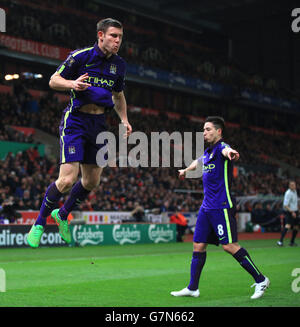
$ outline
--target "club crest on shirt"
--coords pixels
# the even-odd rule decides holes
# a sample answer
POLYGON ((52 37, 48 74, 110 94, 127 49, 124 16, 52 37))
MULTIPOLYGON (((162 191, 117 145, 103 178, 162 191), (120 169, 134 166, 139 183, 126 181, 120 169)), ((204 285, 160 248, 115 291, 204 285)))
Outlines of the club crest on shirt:
POLYGON ((74 62, 75 62, 75 60, 72 56, 71 54, 67 59, 66 61, 66 65, 69 67, 71 67, 74 62))
POLYGON ((69 146, 68 149, 69 154, 75 154, 76 150, 75 151, 75 146, 69 146))
POLYGON ((117 70, 117 66, 115 64, 111 64, 110 67, 110 73, 112 74, 116 74, 117 70))

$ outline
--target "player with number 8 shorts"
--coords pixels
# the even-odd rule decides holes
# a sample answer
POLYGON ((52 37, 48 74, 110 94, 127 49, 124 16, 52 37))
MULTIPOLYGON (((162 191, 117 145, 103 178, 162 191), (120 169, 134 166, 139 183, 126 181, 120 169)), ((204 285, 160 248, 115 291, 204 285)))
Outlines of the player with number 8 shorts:
POLYGON ((179 177, 185 176, 188 171, 195 170, 200 163, 202 165, 204 197, 201 207, 198 214, 193 240, 193 254, 191 263, 190 280, 189 286, 179 291, 170 292, 174 296, 188 296, 197 297, 200 295, 199 288, 199 282, 201 273, 206 261, 206 249, 208 244, 222 245, 223 249, 234 257, 240 264, 253 278, 256 282, 251 286, 255 286, 255 291, 251 298, 256 299, 262 296, 270 283, 269 279, 262 274, 252 260, 248 252, 238 244, 237 225, 235 215, 235 202, 230 192, 230 188, 233 168, 232 161, 237 161, 239 158, 239 153, 224 142, 223 137, 225 126, 224 119, 221 117, 214 116, 206 118, 203 132, 204 140, 208 146, 201 157, 193 161, 189 167, 179 170, 179 177))

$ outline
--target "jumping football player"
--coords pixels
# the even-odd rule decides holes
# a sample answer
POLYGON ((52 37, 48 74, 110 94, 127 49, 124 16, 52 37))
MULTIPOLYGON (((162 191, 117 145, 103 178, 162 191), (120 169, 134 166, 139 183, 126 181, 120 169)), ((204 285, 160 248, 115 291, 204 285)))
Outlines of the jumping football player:
POLYGON ((49 186, 45 194, 38 217, 31 229, 27 238, 28 244, 32 247, 38 247, 46 224, 46 219, 50 214, 57 223, 61 237, 67 244, 72 241, 67 218, 70 212, 82 201, 86 198, 90 191, 99 185, 102 169, 96 163, 96 155, 99 149, 106 144, 96 144, 97 135, 101 132, 106 131, 105 111, 114 108, 126 129, 126 137, 130 135, 132 128, 128 121, 126 100, 124 94, 124 81, 126 64, 122 58, 117 55, 122 42, 123 34, 123 26, 118 20, 107 18, 97 22, 97 42, 91 47, 73 51, 51 77, 49 84, 52 89, 59 91, 71 91, 70 102, 63 113, 59 129, 60 133, 60 167, 58 179, 49 186), (70 191, 69 197, 60 209, 55 209, 58 201, 65 193, 70 191), (80 170, 82 178, 78 180, 80 170))

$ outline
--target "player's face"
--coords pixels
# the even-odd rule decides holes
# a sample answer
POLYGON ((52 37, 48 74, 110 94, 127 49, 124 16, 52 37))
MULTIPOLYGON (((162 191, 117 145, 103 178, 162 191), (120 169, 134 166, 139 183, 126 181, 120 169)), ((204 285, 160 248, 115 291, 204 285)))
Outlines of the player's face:
POLYGON ((212 122, 206 122, 203 130, 204 141, 210 144, 215 144, 221 137, 221 129, 216 129, 212 122))
POLYGON ((105 33, 101 31, 98 32, 99 42, 100 47, 105 54, 117 54, 121 45, 123 36, 123 29, 118 28, 114 27, 109 27, 105 33))
POLYGON ((296 183, 294 182, 290 182, 289 184, 289 188, 294 191, 295 189, 296 191, 296 183))

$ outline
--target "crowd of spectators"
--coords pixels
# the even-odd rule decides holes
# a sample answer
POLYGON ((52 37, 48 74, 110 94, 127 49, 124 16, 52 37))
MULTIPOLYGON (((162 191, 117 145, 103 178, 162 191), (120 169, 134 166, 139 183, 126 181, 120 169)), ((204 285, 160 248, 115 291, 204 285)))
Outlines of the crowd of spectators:
MULTIPOLYGON (((203 198, 202 182, 198 179, 178 179, 177 168, 132 168, 106 167, 104 171, 99 188, 91 193, 86 201, 81 204, 81 210, 119 210, 132 211, 136 201, 146 210, 156 208, 172 211, 197 211, 203 198)), ((283 177, 278 176, 278 166, 270 161, 273 157, 299 168, 300 159, 297 150, 297 140, 287 137, 270 135, 245 128, 227 128, 227 142, 240 151, 241 159, 237 166, 238 172, 233 180, 232 191, 235 196, 256 195, 282 195, 286 188, 286 182, 287 174, 283 177)), ((40 156, 35 148, 18 153, 14 156, 10 152, 0 164, 0 202, 4 202, 9 196, 14 203, 17 210, 39 209, 46 187, 58 177, 58 160, 40 156)), ((38 101, 39 112, 35 113, 22 110, 22 101, 27 101, 25 96, 17 99, 8 94, 0 94, 1 103, 0 118, 7 129, 10 124, 40 128, 53 135, 58 136, 58 127, 63 106, 50 94, 38 101)), ((169 133, 176 131, 194 132, 202 130, 199 123, 189 121, 184 115, 179 119, 169 119, 163 112, 159 116, 145 115, 141 118, 142 113, 130 112, 129 115, 134 131, 142 131, 148 135, 152 132, 160 132, 165 131, 169 133)), ((112 112, 107 114, 109 130, 118 135, 118 119, 116 113, 112 112)), ((11 131, 11 135, 19 133, 11 131)), ((171 150, 171 164, 173 159, 171 150)), ((300 186, 300 179, 296 182, 300 186)), ((15 140, 13 135, 10 140, 15 140)))
MULTIPOLYGON (((158 208, 165 211, 197 211, 201 204, 203 196, 202 182, 198 179, 178 179, 177 168, 135 168, 105 167, 100 185, 96 190, 92 191, 88 197, 81 205, 81 210, 126 211, 132 211, 136 202, 140 203, 145 210, 158 208)), ((5 159, 0 162, 0 205, 8 199, 14 203, 16 210, 39 210, 44 193, 48 185, 58 177, 58 163, 56 159, 50 159, 45 156, 41 157, 37 154, 33 157, 29 152, 33 149, 17 153, 14 157, 10 152, 5 159)), ((237 196, 242 195, 277 195, 282 196, 286 189, 287 179, 278 177, 275 173, 264 174, 260 173, 249 173, 248 176, 238 174, 233 180, 232 193, 237 196)), ((300 184, 299 177, 296 183, 300 184)))
MULTIPOLYGON (((300 169, 300 154, 297 150, 298 139, 289 135, 288 131, 282 131, 285 135, 278 134, 275 129, 273 134, 255 130, 248 126, 241 125, 238 127, 227 128, 226 134, 226 138, 230 144, 238 149, 241 154, 240 163, 246 165, 266 166, 273 171, 278 166, 277 160, 300 169)), ((0 94, 1 107, 0 114, 0 121, 3 126, 11 125, 38 128, 54 136, 58 136, 58 128, 63 110, 66 104, 58 101, 53 92, 50 92, 43 97, 37 100, 38 112, 34 112, 28 109, 28 102, 32 101, 32 97, 26 91, 13 94, 0 94)), ((143 115, 143 119, 141 119, 141 113, 129 112, 130 120, 133 127, 134 131, 142 131, 148 135, 152 132, 168 131, 170 134, 175 131, 192 132, 201 131, 202 127, 198 122, 194 122, 188 119, 187 114, 181 114, 179 119, 169 119, 164 111, 159 111, 159 116, 143 115)), ((107 124, 110 130, 117 135, 118 133, 118 118, 114 111, 107 112, 107 124)), ((28 137, 17 134, 25 141, 31 142, 32 137, 28 137)), ((8 132, 2 132, 4 140, 8 138, 8 132)), ((199 112, 203 113, 205 109, 199 108, 199 112)), ((221 114, 214 111, 207 114, 221 114)), ((10 130, 7 127, 1 131, 10 130)), ((227 117, 223 116, 227 122, 227 117)), ((281 118, 284 119, 284 113, 281 118)), ((18 136, 13 134, 15 138, 18 136)))
POLYGON ((287 94, 274 78, 267 78, 255 73, 245 73, 246 70, 225 56, 220 54, 220 49, 208 43, 207 39, 219 38, 215 35, 203 39, 199 33, 184 30, 184 29, 148 18, 127 12, 101 4, 89 3, 85 4, 83 8, 76 8, 76 4, 42 2, 44 3, 24 2, 20 3, 6 0, 3 5, 14 14, 7 16, 7 34, 14 36, 72 49, 82 48, 95 42, 96 36, 95 27, 98 20, 102 18, 103 12, 107 16, 116 17, 124 23, 125 33, 123 44, 119 54, 124 57, 128 63, 160 69, 186 76, 201 78, 205 80, 229 85, 233 85, 275 96, 286 96, 291 97, 291 93, 287 94))
POLYGON ((54 176, 53 171, 55 171, 57 164, 56 160, 52 160, 46 157, 40 157, 37 152, 33 157, 32 154, 33 148, 26 151, 21 151, 15 155, 9 152, 5 159, 0 161, 0 200, 1 204, 10 198, 10 201, 14 203, 15 207, 19 210, 30 210, 38 208, 41 204, 45 190, 49 183, 53 181, 54 176))
POLYGON ((25 143, 33 143, 33 135, 31 134, 27 135, 19 131, 19 132, 8 126, 4 126, 1 121, 0 124, 0 141, 9 141, 25 143))

